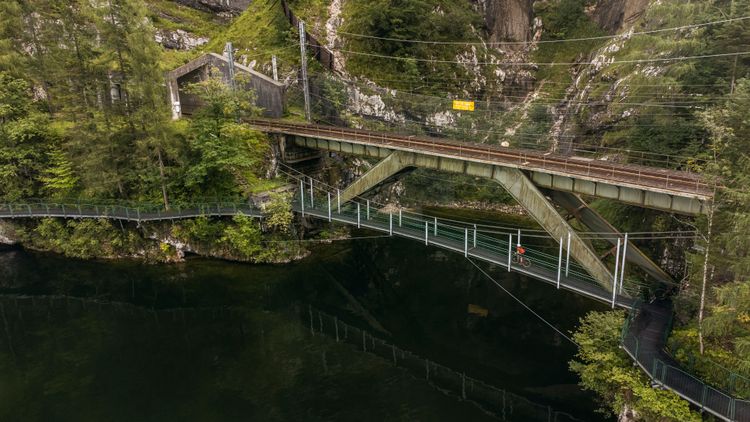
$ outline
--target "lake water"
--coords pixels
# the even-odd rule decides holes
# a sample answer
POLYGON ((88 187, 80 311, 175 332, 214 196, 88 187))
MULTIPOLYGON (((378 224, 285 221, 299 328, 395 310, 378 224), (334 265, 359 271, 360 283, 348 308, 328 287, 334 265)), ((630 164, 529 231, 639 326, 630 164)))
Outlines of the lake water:
MULTIPOLYGON (((374 338, 385 340, 395 350, 410 352, 444 368, 533 402, 559 420, 601 421, 591 394, 582 391, 567 366, 576 348, 492 283, 461 256, 404 239, 372 237, 374 233, 363 231, 352 234, 359 239, 314 246, 310 257, 290 265, 249 265, 196 258, 175 265, 150 265, 132 261, 79 261, 48 254, 13 249, 0 252, 0 421, 260 421, 503 420, 503 413, 462 399, 461 392, 444 391, 436 377, 396 365, 392 360, 365 350, 374 338), (337 340, 328 318, 321 336, 319 311, 365 333, 365 345, 337 340), (468 313, 469 305, 480 314, 468 313)), ((606 306, 524 277, 481 264, 502 285, 562 331, 569 332, 586 312, 606 306)), ((505 405, 505 420, 526 421, 517 404, 515 410, 505 405)))

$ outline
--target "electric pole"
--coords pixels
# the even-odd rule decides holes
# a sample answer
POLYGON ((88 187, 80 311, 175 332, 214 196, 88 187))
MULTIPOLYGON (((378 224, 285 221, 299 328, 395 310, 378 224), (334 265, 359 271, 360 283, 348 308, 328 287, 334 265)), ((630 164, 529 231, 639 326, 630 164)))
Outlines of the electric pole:
POLYGON ((303 88, 304 97, 305 113, 306 121, 311 122, 310 99, 307 72, 306 40, 305 27, 304 22, 300 20, 299 23, 300 48, 301 54, 301 68, 303 88))

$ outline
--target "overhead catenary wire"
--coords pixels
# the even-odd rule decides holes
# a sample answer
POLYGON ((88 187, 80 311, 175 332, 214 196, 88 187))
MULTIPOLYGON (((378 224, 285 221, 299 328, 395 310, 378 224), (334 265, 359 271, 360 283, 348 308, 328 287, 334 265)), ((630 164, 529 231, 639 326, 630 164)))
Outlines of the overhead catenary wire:
MULTIPOLYGON (((475 137, 482 134, 493 135, 506 139, 510 138, 542 139, 552 136, 548 133, 511 132, 489 129, 454 127, 430 122, 405 118, 398 122, 394 122, 383 119, 379 116, 353 111, 354 114, 367 118, 375 118, 379 122, 392 126, 404 128, 398 124, 406 122, 430 127, 437 132, 447 132, 454 131, 475 137)), ((629 155, 641 155, 640 159, 652 162, 660 157, 662 161, 668 158, 681 161, 705 161, 697 157, 665 154, 642 150, 595 146, 581 145, 572 149, 577 152, 593 153, 605 151, 611 153, 625 153, 629 155)), ((557 134, 552 137, 559 139, 599 139, 592 135, 571 135, 557 134)), ((546 146, 546 142, 541 143, 521 142, 516 140, 516 145, 536 149, 546 146)), ((348 107, 350 105, 310 93, 311 96, 340 107, 348 107)), ((618 139, 641 139, 639 135, 625 135, 619 134, 618 139)), ((331 123, 319 117, 319 120, 331 123)), ((653 127, 663 127, 660 125, 653 125, 653 127)), ((637 127, 636 124, 630 127, 637 127)))
POLYGON ((373 39, 405 43, 412 43, 436 45, 516 45, 551 44, 591 41, 620 38, 629 38, 635 36, 648 35, 657 33, 681 31, 688 29, 693 29, 726 23, 749 20, 750 16, 741 16, 743 17, 730 18, 706 22, 659 29, 631 32, 621 34, 574 38, 526 41, 507 41, 485 42, 442 41, 426 40, 408 39, 389 37, 381 37, 338 30, 337 33, 343 35, 356 38, 373 39))
MULTIPOLYGON (((750 55, 750 51, 741 51, 743 52, 720 53, 686 56, 679 56, 666 58, 632 59, 606 61, 607 65, 616 64, 660 63, 674 61, 676 62, 701 59, 727 57, 738 57, 750 55)), ((397 56, 352 50, 336 49, 337 52, 355 55, 380 58, 393 60, 445 64, 453 64, 466 65, 466 62, 455 60, 433 59, 397 56)), ((510 62, 499 61, 495 62, 471 62, 470 64, 474 66, 511 66, 526 67, 549 66, 567 66, 594 65, 596 61, 562 62, 510 62)))
POLYGON ((485 276, 497 286, 501 289, 523 307, 535 316, 540 320, 547 325, 564 338, 575 346, 580 347, 574 340, 552 324, 532 309, 521 300, 510 292, 510 291, 503 286, 480 267, 470 258, 465 258, 485 276))

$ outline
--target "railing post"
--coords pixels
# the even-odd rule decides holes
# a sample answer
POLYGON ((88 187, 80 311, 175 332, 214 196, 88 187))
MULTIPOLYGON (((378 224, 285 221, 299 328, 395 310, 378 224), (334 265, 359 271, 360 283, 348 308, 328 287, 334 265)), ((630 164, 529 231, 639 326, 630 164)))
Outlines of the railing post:
POLYGON ((389 212, 389 235, 392 236, 393 234, 393 216, 392 212, 389 212))
POLYGON ((331 196, 330 192, 327 193, 328 205, 328 221, 330 222, 332 221, 331 208, 331 196))
POLYGON ((437 217, 434 217, 434 236, 437 236, 438 234, 438 224, 437 217))
POLYGON ((82 212, 80 204, 77 204, 77 208, 79 216, 80 217, 82 217, 82 212))
POLYGON ((141 219, 140 214, 140 208, 136 208, 137 213, 137 217, 139 224, 141 219))
POLYGON ((518 229, 517 232, 517 245, 520 246, 521 246, 521 229, 518 229))
POLYGON ((402 209, 399 209, 398 220, 398 226, 401 227, 402 225, 402 209))
POLYGON ((366 200, 366 220, 369 221, 370 217, 370 201, 368 200, 366 200))
POLYGON ((624 242, 623 247, 622 258, 620 267, 619 288, 619 293, 622 294, 624 281, 624 276, 626 260, 627 253, 628 239, 628 233, 626 233, 624 237, 624 242))
POLYGON ((12 204, 8 204, 9 208, 9 209, 11 216, 14 216, 14 213, 12 204))
POLYGON ((570 251, 571 237, 571 233, 569 230, 567 238, 566 257, 566 263, 565 276, 568 277, 570 264, 570 251))
POLYGON ((701 409, 704 409, 705 407, 705 402, 707 394, 707 386, 704 382, 703 384, 703 388, 701 400, 701 409))
POLYGON ((473 248, 476 248, 477 246, 477 227, 475 223, 473 226, 473 248))
POLYGON ((50 214, 49 208, 49 204, 47 204, 45 203, 46 214, 48 218, 50 214))
POLYGON ((468 257, 468 228, 465 228, 465 233, 464 252, 464 256, 467 257, 468 257))
POLYGON ((508 247, 507 265, 508 271, 509 272, 511 271, 511 267, 512 251, 513 243, 512 234, 509 234, 508 247))
POLYGON ((305 215, 304 211, 305 207, 305 198, 304 187, 304 183, 302 179, 300 179, 300 189, 301 209, 301 214, 303 218, 305 215))
POLYGON ((612 309, 614 309, 616 301, 617 290, 619 262, 621 243, 619 236, 617 240, 616 251, 616 260, 614 274, 612 290, 612 309))
POLYGON ((559 289, 561 280, 562 262, 563 243, 563 239, 564 238, 560 237, 559 244, 558 268, 557 271, 557 289, 559 289))
POLYGON ((337 189, 337 213, 340 214, 341 214, 341 202, 340 191, 341 190, 337 189))
POLYGON ((310 207, 313 208, 314 208, 314 194, 313 181, 312 177, 309 177, 310 187, 310 207))
POLYGON ((429 228, 429 224, 426 220, 425 223, 425 238, 424 236, 425 245, 428 245, 428 238, 429 228))

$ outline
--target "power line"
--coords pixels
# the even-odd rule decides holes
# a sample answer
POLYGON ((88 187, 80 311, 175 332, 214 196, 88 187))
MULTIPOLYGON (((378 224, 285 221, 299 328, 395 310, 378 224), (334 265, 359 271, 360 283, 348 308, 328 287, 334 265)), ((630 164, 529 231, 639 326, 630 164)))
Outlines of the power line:
POLYGON ((707 22, 653 30, 634 32, 622 34, 600 36, 576 38, 546 40, 530 41, 509 41, 487 42, 461 42, 406 39, 387 37, 380 37, 343 31, 337 31, 337 33, 356 38, 374 39, 388 41, 436 45, 480 45, 484 46, 489 45, 525 45, 550 44, 599 40, 621 38, 690 29, 719 24, 750 19, 750 16, 742 16, 744 17, 733 18, 707 22))
MULTIPOLYGON (((453 60, 431 59, 395 56, 351 50, 336 49, 337 52, 355 55, 380 58, 392 60, 432 63, 443 64, 452 64, 480 66, 514 66, 525 67, 548 66, 563 66, 594 65, 596 62, 527 62, 465 62, 453 60)), ((605 61, 606 65, 621 64, 656 63, 675 61, 683 61, 699 59, 726 57, 737 57, 750 55, 750 51, 745 51, 741 52, 707 54, 703 55, 681 56, 666 58, 634 59, 605 61)))
POLYGON ((536 312, 528 306, 493 278, 474 262, 471 258, 467 258, 468 261, 491 281, 497 286, 501 289, 518 303, 535 316, 575 346, 580 347, 575 341, 536 312))

